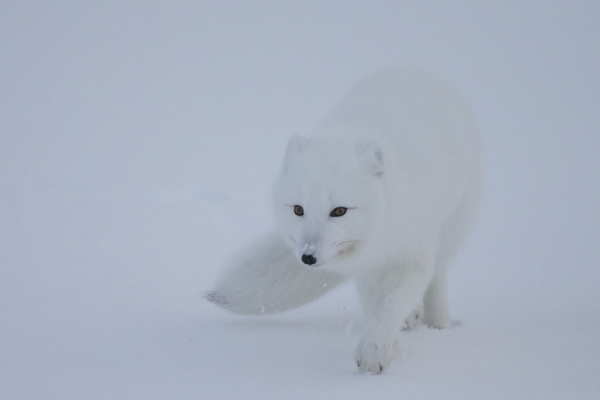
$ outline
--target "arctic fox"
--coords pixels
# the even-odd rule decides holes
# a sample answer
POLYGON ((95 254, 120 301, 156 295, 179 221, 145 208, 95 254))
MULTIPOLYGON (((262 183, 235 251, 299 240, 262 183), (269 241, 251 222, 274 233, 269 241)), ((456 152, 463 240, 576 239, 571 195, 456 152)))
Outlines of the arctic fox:
POLYGON ((414 310, 423 309, 423 322, 432 328, 445 329, 451 326, 446 299, 446 268, 464 239, 474 219, 480 198, 483 172, 483 159, 477 124, 466 102, 456 90, 439 78, 418 69, 391 69, 370 75, 349 92, 338 107, 317 126, 308 138, 295 136, 289 141, 282 170, 274 189, 274 200, 277 222, 275 229, 242 251, 224 273, 216 288, 207 294, 209 301, 238 314, 258 314, 280 312, 308 303, 324 294, 347 278, 355 281, 365 314, 365 326, 356 349, 356 362, 361 372, 381 373, 398 353, 402 325, 414 310))

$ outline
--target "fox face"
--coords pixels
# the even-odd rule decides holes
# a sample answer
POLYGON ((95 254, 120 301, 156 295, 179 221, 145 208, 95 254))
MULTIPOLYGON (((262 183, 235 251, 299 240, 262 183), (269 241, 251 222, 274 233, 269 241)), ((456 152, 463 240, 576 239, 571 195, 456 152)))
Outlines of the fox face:
POLYGON ((384 194, 381 180, 384 172, 382 151, 376 143, 338 143, 334 140, 314 142, 297 136, 290 140, 281 175, 275 187, 275 206, 281 234, 285 240, 292 248, 298 260, 307 265, 315 267, 334 264, 354 256, 358 252, 367 247, 383 212, 384 194))

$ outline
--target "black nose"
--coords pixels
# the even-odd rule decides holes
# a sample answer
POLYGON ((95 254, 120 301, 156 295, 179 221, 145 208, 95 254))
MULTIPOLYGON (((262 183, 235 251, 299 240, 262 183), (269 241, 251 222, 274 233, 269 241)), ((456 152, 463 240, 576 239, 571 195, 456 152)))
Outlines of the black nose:
POLYGON ((317 262, 316 258, 312 255, 310 255, 304 254, 302 257, 302 262, 308 265, 312 265, 316 263, 317 262))

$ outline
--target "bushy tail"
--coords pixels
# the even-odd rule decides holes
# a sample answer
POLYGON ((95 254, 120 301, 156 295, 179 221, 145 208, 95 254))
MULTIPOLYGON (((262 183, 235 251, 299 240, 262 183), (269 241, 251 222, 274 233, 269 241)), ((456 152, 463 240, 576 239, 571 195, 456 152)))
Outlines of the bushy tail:
POLYGON ((282 312, 303 305, 320 297, 342 282, 343 278, 336 274, 304 265, 294 256, 293 252, 275 232, 268 234, 239 254, 222 276, 214 290, 207 293, 205 298, 223 308, 238 314, 261 314, 282 312))

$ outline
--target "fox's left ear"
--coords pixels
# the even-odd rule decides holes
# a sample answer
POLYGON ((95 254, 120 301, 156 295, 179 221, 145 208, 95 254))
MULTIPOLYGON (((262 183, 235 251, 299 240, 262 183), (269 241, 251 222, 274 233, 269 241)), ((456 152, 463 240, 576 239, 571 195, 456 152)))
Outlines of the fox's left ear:
POLYGON ((360 164, 368 174, 379 176, 383 174, 385 168, 384 167, 383 153, 381 148, 378 143, 372 141, 370 142, 357 143, 355 150, 360 164))

